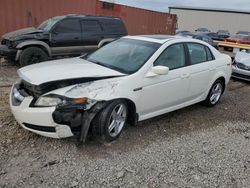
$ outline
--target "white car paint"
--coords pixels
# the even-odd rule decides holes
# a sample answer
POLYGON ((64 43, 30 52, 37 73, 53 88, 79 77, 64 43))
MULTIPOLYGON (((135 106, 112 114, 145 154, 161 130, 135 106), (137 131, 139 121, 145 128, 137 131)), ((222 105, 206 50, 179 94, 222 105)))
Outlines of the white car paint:
MULTIPOLYGON (((229 56, 222 54, 208 44, 202 41, 193 39, 178 37, 172 37, 169 39, 155 39, 143 36, 127 36, 126 38, 137 40, 148 41, 161 44, 161 46, 136 73, 128 75, 94 64, 79 58, 74 58, 47 62, 29 66, 21 69, 18 72, 21 79, 36 85, 56 80, 60 80, 72 78, 85 77, 121 76, 87 83, 77 84, 54 90, 42 95, 54 94, 64 96, 71 98, 87 97, 99 101, 106 101, 123 98, 132 101, 136 107, 136 112, 140 121, 191 105, 199 102, 205 100, 212 85, 219 77, 225 78, 225 84, 227 84, 231 75, 231 59, 229 56), (205 45, 210 49, 216 60, 195 65, 185 67, 169 71, 167 75, 157 75, 152 72, 153 63, 164 50, 172 44, 182 42, 193 42, 205 45)), ((49 133, 28 129, 29 130, 44 136, 59 138, 67 137, 73 135, 68 125, 59 125, 54 122, 52 116, 55 107, 34 108, 29 106, 34 97, 30 96, 26 97, 20 106, 14 106, 12 103, 12 92, 10 98, 10 105, 13 113, 17 120, 23 127, 27 129, 22 123, 25 122, 41 126, 50 126, 55 127, 57 131, 54 133, 49 133)))

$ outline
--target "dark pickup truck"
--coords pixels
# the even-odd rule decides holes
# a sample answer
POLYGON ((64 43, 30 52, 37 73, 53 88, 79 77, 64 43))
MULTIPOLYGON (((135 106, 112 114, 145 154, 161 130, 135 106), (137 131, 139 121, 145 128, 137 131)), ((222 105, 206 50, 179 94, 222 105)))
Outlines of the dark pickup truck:
POLYGON ((19 62, 21 66, 23 66, 48 60, 57 56, 73 56, 91 52, 104 45, 120 37, 127 35, 127 30, 122 20, 118 18, 111 17, 97 16, 71 15, 67 15, 65 16, 59 16, 51 18, 45 21, 37 28, 27 28, 8 33, 2 36, 0 47, 0 56, 15 62, 19 62))

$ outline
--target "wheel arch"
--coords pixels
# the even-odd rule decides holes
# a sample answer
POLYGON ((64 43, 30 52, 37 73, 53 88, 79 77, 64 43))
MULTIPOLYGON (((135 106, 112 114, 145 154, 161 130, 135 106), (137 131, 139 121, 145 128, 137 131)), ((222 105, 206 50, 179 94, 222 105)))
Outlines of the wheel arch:
POLYGON ((129 124, 134 126, 134 124, 135 126, 138 120, 138 116, 137 109, 135 103, 135 102, 130 99, 126 98, 116 98, 108 101, 107 100, 107 104, 112 102, 116 100, 122 100, 126 102, 128 106, 128 118, 127 120, 129 124))
POLYGON ((48 55, 50 58, 52 55, 52 53, 50 48, 48 44, 42 41, 26 41, 24 42, 23 42, 17 45, 17 47, 16 47, 18 51, 15 59, 17 61, 19 60, 21 53, 23 50, 29 47, 38 47, 45 51, 48 55))

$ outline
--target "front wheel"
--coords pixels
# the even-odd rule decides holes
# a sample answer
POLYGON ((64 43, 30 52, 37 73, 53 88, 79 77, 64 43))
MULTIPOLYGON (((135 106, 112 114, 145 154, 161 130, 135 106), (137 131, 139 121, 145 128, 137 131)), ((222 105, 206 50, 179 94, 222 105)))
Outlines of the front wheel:
POLYGON ((23 67, 24 66, 41 62, 48 60, 48 56, 46 52, 42 49, 38 47, 29 47, 25 49, 24 49, 21 54, 20 57, 19 61, 21 66, 23 67))
POLYGON ((223 93, 224 89, 224 85, 222 81, 220 80, 216 80, 212 86, 206 99, 204 102, 205 105, 211 107, 216 105, 219 101, 223 93))
POLYGON ((106 142, 111 142, 117 139, 120 135, 126 123, 128 114, 128 107, 126 101, 122 100, 117 100, 113 101, 97 115, 93 121, 93 125, 92 129, 95 136, 98 136, 104 138, 106 142))

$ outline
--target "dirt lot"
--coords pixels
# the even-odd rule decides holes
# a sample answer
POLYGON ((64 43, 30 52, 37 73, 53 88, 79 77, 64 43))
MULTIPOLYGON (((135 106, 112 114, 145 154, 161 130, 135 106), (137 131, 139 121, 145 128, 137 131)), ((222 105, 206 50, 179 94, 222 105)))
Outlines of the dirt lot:
POLYGON ((20 128, 15 121, 10 111, 8 101, 9 87, 1 87, 16 81, 16 67, 3 63, 0 70, 0 187, 103 187, 249 187, 250 181, 250 83, 232 80, 219 105, 213 108, 207 108, 199 104, 139 123, 138 127, 127 127, 119 140, 114 143, 103 145, 95 141, 90 141, 84 145, 77 145, 74 139, 55 140, 39 136, 20 128))

